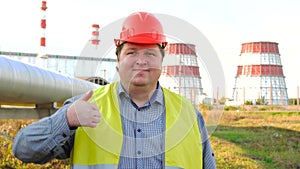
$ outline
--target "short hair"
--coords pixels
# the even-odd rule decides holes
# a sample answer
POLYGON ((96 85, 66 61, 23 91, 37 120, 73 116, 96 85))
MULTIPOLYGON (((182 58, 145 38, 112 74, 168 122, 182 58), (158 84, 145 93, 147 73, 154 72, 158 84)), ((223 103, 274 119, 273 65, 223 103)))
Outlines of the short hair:
MULTIPOLYGON (((119 56, 123 47, 126 42, 125 42, 120 45, 116 47, 116 49, 115 53, 117 57, 118 62, 119 60, 119 56)), ((164 59, 165 53, 164 47, 160 46, 162 45, 157 44, 161 53, 161 54, 164 59)))

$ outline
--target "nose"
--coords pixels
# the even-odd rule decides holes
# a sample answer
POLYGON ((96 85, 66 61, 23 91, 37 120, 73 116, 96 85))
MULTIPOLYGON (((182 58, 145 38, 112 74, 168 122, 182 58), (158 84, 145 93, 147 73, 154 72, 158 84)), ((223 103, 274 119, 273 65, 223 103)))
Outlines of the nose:
POLYGON ((146 65, 147 63, 147 58, 148 57, 144 56, 144 54, 140 53, 142 54, 139 54, 138 58, 137 56, 136 64, 139 65, 146 65))

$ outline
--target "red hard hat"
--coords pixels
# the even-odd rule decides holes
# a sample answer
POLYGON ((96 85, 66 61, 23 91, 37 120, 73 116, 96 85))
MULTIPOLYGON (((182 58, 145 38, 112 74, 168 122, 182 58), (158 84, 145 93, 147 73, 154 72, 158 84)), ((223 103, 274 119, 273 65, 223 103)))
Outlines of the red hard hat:
POLYGON ((125 42, 139 43, 146 44, 160 44, 163 48, 167 45, 166 38, 164 34, 162 26, 158 19, 153 15, 149 13, 145 12, 136 12, 127 17, 123 23, 122 30, 120 34, 120 39, 115 39, 115 43, 117 47, 118 46, 125 42))

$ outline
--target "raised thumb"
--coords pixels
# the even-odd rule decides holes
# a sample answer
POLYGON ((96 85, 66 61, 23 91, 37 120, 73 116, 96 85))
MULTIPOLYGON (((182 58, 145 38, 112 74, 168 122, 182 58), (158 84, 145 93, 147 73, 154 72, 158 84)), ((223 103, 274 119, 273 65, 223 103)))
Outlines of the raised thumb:
POLYGON ((88 93, 81 97, 80 100, 87 101, 91 98, 93 94, 93 90, 89 90, 91 91, 88 91, 88 93))

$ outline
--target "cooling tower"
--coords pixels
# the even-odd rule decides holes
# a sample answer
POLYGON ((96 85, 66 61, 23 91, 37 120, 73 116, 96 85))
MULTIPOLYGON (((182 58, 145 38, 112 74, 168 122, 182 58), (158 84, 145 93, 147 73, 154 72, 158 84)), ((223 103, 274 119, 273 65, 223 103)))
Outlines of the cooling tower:
POLYGON ((278 43, 274 42, 250 42, 248 43, 243 43, 240 55, 240 59, 239 64, 237 68, 237 73, 235 79, 235 84, 233 92, 233 96, 234 100, 239 104, 243 104, 248 101, 248 102, 272 105, 288 105, 288 97, 284 74, 283 73, 282 65, 278 45, 278 43))
POLYGON ((195 50, 195 45, 191 44, 177 43, 172 44, 168 44, 166 50, 166 54, 163 63, 162 72, 160 80, 161 84, 172 91, 186 97, 188 99, 195 105, 200 103, 200 96, 202 95, 203 91, 198 63, 197 60, 197 56, 195 50))

